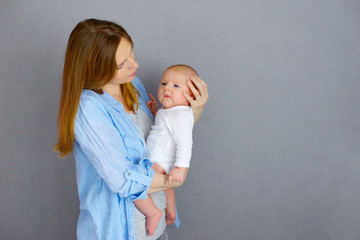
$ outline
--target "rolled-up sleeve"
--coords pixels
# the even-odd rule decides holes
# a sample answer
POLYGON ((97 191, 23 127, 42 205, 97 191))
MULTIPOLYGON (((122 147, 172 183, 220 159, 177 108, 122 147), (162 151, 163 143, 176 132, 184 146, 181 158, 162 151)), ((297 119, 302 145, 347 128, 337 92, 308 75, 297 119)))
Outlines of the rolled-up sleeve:
POLYGON ((144 159, 134 162, 129 157, 125 143, 125 136, 116 128, 113 120, 107 110, 100 101, 94 98, 85 96, 81 98, 75 122, 75 138, 81 149, 98 174, 105 182, 110 191, 118 193, 120 197, 127 198, 133 201, 137 199, 146 198, 148 190, 155 172, 152 168, 152 164, 148 159, 144 159))

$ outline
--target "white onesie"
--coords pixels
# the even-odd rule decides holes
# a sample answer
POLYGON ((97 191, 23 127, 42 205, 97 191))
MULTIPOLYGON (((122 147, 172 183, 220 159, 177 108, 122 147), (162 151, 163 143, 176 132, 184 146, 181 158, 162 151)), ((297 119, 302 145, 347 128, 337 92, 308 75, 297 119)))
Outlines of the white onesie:
POLYGON ((192 109, 187 106, 178 106, 168 109, 159 109, 155 118, 155 123, 151 128, 149 135, 146 142, 147 144, 147 156, 149 160, 160 165, 165 171, 168 174, 175 166, 188 168, 190 164, 192 145, 192 131, 194 123, 194 118, 192 109))

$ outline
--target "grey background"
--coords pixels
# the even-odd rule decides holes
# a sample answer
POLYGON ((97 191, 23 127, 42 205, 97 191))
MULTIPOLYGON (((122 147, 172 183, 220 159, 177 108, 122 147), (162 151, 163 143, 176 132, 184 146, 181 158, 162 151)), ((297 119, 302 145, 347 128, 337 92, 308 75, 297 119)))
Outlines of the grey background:
POLYGON ((216 0, 208 1, 202 0, 94 1, 1 0, 0 5, 0 206, 0 239, 75 239, 79 204, 78 200, 73 156, 58 160, 52 149, 57 140, 56 124, 64 53, 69 33, 80 20, 92 17, 116 21, 124 26, 134 39, 136 56, 140 66, 138 73, 149 91, 155 92, 162 72, 169 64, 186 63, 196 68, 209 87, 210 98, 204 113, 194 130, 194 145, 192 165, 187 181, 177 192, 178 207, 182 223, 180 229, 169 228, 170 239, 249 239, 253 240, 312 239, 351 240, 360 239, 360 64, 360 2, 356 0, 315 0, 309 1, 287 0, 216 0))

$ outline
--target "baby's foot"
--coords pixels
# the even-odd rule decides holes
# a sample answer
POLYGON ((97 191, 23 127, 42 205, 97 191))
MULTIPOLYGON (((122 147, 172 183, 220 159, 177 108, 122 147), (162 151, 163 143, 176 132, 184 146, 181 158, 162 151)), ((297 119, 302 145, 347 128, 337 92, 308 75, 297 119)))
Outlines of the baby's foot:
POLYGON ((174 210, 170 210, 166 209, 166 223, 167 225, 171 225, 175 224, 176 216, 176 212, 174 210))
POLYGON ((160 220, 162 215, 162 211, 158 210, 160 209, 155 209, 157 210, 150 216, 146 216, 146 229, 149 235, 151 236, 153 235, 158 224, 160 220))

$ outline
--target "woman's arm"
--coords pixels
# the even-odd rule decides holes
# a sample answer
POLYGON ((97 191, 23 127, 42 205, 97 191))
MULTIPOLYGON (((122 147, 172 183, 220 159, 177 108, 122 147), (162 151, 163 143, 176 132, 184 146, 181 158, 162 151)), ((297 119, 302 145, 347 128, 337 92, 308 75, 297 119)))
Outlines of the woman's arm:
POLYGON ((208 99, 209 98, 208 93, 207 85, 201 78, 196 76, 192 76, 190 81, 187 82, 188 85, 191 91, 195 97, 194 99, 186 93, 185 92, 183 93, 185 98, 189 101, 194 114, 194 123, 196 123, 200 117, 208 99))
POLYGON ((165 190, 169 188, 173 188, 180 187, 185 181, 188 171, 188 169, 187 168, 185 175, 184 181, 180 183, 181 182, 172 182, 169 186, 168 177, 167 175, 156 172, 151 183, 150 188, 148 191, 149 194, 160 191, 165 190))
MULTIPOLYGON (((118 193, 120 197, 128 198, 132 200, 145 196, 155 173, 151 168, 152 164, 147 158, 137 164, 129 160, 130 156, 128 155, 124 140, 121 134, 115 126, 107 110, 101 100, 96 93, 89 91, 81 97, 78 112, 75 121, 75 136, 78 148, 91 164, 99 176, 103 179, 110 191, 118 193)), ((124 131, 130 131, 125 129, 124 131)))

